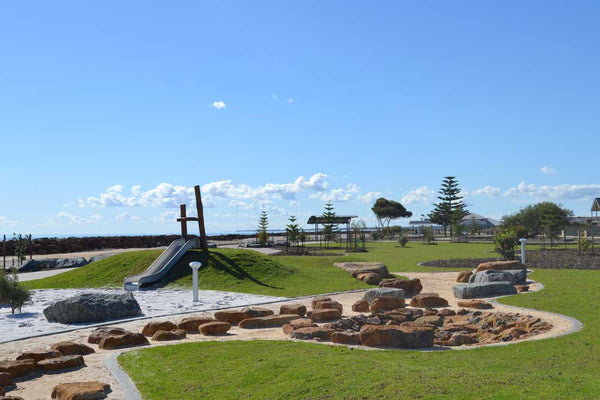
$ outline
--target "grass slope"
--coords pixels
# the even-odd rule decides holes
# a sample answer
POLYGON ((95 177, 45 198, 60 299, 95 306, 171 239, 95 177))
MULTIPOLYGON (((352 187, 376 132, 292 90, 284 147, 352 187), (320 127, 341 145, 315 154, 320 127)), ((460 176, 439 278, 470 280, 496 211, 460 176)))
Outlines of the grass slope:
POLYGON ((584 330, 560 338, 460 351, 427 352, 409 351, 374 351, 352 350, 344 347, 295 342, 254 341, 193 343, 136 350, 119 356, 119 361, 132 378, 146 400, 212 398, 226 399, 251 398, 271 399, 288 398, 323 399, 386 399, 390 398, 451 399, 485 398, 494 399, 600 399, 600 339, 597 334, 600 327, 600 295, 597 289, 600 284, 600 271, 537 270, 533 278, 545 283, 545 289, 538 293, 514 296, 502 300, 506 303, 557 312, 573 316, 584 323, 584 330))

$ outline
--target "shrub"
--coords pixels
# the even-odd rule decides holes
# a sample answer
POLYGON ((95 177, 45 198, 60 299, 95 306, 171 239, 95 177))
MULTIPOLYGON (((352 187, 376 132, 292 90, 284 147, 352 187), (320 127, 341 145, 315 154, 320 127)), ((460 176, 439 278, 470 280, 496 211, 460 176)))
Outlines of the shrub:
POLYGON ((403 236, 400 236, 399 240, 400 246, 404 248, 408 242, 408 238, 406 236, 402 235, 403 236))
POLYGON ((578 238, 578 244, 581 251, 584 252, 588 250, 591 246, 592 245, 592 241, 586 236, 582 236, 578 238))
POLYGON ((511 230, 505 230, 495 235, 494 239, 495 247, 495 251, 505 260, 511 260, 515 259, 515 247, 517 243, 517 236, 515 232, 511 230))
POLYGON ((19 314, 23 306, 30 303, 31 297, 31 292, 20 285, 17 277, 16 270, 13 270, 13 274, 9 277, 2 271, 0 274, 0 303, 7 303, 11 308, 12 315, 18 308, 19 314))
POLYGON ((429 228, 423 228, 423 239, 426 244, 430 245, 435 244, 435 239, 434 237, 432 228, 427 227, 429 228))

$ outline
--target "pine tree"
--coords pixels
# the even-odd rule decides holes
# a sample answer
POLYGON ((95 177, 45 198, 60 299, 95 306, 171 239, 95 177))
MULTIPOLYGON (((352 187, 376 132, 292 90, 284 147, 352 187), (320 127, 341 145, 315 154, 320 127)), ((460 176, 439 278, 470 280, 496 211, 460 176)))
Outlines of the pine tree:
POLYGON ((322 215, 323 221, 323 234, 327 248, 329 241, 334 240, 337 234, 338 228, 337 224, 335 224, 336 219, 336 215, 334 209, 333 203, 327 203, 324 207, 324 211, 322 215))
POLYGON ((294 246, 298 247, 298 243, 300 232, 299 226, 296 222, 296 217, 292 215, 292 216, 289 217, 289 223, 286 227, 286 230, 288 242, 290 246, 294 246))
POLYGON ((430 221, 443 226, 444 230, 445 237, 446 235, 448 225, 450 228, 450 236, 453 237, 452 226, 455 225, 460 224, 463 218, 469 214, 460 194, 461 190, 458 182, 454 176, 448 176, 443 179, 441 188, 438 192, 440 196, 436 197, 441 201, 434 205, 434 209, 429 215, 430 221))
POLYGON ((257 239, 261 246, 265 246, 268 242, 268 215, 266 211, 262 211, 259 221, 257 232, 257 239))

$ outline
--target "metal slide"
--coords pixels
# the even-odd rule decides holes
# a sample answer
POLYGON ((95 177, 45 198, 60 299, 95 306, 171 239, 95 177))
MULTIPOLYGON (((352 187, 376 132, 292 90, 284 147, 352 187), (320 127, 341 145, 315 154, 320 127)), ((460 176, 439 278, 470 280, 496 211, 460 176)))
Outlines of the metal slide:
POLYGON ((153 283, 163 278, 167 273, 188 250, 190 249, 199 247, 199 239, 194 237, 187 240, 183 238, 177 239, 171 243, 155 261, 141 274, 124 278, 124 290, 131 291, 139 290, 141 286, 153 283))

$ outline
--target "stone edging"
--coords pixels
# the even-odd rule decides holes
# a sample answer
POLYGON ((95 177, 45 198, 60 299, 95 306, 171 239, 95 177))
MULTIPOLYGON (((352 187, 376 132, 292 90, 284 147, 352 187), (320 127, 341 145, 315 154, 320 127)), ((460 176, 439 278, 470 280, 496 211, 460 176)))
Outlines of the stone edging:
POLYGON ((129 376, 120 366, 117 359, 119 355, 123 353, 123 351, 108 355, 105 360, 105 365, 110 372, 115 378, 119 386, 124 393, 127 400, 142 400, 141 394, 139 392, 137 388, 129 376))

